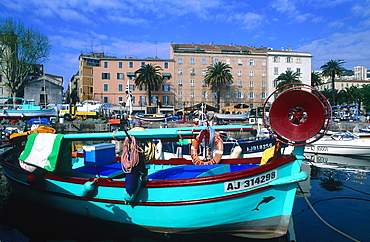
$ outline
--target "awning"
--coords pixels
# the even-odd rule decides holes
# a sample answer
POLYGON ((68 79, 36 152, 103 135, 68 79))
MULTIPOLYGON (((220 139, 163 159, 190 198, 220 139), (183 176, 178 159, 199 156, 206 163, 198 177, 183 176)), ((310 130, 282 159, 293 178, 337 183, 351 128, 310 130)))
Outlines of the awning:
POLYGON ((135 76, 135 72, 127 72, 127 76, 135 76))
POLYGON ((162 73, 162 76, 164 77, 167 76, 165 77, 170 77, 171 75, 171 73, 162 73))

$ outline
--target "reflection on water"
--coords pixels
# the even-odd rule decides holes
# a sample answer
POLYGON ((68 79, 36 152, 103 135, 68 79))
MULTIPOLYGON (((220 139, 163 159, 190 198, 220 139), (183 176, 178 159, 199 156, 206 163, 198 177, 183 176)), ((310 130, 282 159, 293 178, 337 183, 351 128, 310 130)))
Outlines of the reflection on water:
MULTIPOLYGON (((370 203, 370 160, 337 156, 319 155, 308 155, 302 169, 309 174, 309 180, 300 183, 303 193, 298 190, 293 210, 293 215, 289 235, 294 240, 300 242, 323 241, 353 241, 324 224, 309 207, 303 196, 307 198, 319 215, 328 223, 340 231, 360 241, 370 241, 370 218, 369 213, 370 203)), ((86 218, 41 207, 20 199, 12 195, 0 215, 0 223, 9 228, 15 228, 23 233, 26 237, 16 237, 18 241, 27 241, 29 237, 31 241, 63 241, 67 240, 72 241, 210 241, 259 241, 257 240, 248 240, 220 234, 212 234, 193 236, 167 236, 156 234, 138 234, 133 231, 124 231, 116 224, 86 218)), ((288 241, 288 235, 277 240, 269 241, 288 241)), ((265 242, 270 240, 261 240, 265 242)))
POLYGON ((324 221, 333 227, 332 229, 327 225, 312 211, 303 197, 302 193, 298 190, 293 210, 294 229, 296 240, 301 242, 310 241, 354 241, 346 236, 362 241, 370 241, 370 217, 368 216, 370 204, 370 159, 348 157, 328 155, 310 155, 306 155, 307 161, 303 164, 303 169, 309 173, 309 180, 300 183, 303 188, 303 192, 315 210, 324 221), (302 186, 305 183, 309 183, 309 186, 302 186))

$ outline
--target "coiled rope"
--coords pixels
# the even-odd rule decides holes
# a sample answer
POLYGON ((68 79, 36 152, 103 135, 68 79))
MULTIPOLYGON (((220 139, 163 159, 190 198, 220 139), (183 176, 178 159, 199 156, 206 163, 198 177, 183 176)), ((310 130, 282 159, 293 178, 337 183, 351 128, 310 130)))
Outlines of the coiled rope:
POLYGON ((121 163, 122 169, 125 173, 130 173, 133 167, 137 166, 139 164, 140 158, 140 154, 138 153, 143 153, 144 151, 143 150, 138 144, 135 137, 130 135, 131 136, 128 136, 124 139, 123 148, 121 159, 121 163))
POLYGON ((298 187, 300 190, 303 196, 307 203, 310 208, 319 219, 326 225, 330 228, 346 237, 351 240, 353 241, 360 242, 360 241, 352 237, 337 229, 324 220, 317 212, 313 207, 305 195, 301 187, 298 182, 298 187))

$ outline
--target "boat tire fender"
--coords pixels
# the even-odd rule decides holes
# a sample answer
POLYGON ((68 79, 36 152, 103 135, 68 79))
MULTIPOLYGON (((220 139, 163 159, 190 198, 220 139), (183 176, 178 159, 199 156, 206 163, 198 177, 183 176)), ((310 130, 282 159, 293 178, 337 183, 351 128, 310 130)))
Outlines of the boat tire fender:
POLYGON ((207 160, 205 161, 200 159, 198 155, 198 148, 202 141, 199 137, 199 136, 192 142, 190 154, 191 154, 192 162, 196 165, 207 165, 218 164, 221 160, 223 153, 224 148, 222 139, 219 134, 215 133, 213 138, 216 149, 214 153, 216 154, 211 158, 213 159, 207 160))

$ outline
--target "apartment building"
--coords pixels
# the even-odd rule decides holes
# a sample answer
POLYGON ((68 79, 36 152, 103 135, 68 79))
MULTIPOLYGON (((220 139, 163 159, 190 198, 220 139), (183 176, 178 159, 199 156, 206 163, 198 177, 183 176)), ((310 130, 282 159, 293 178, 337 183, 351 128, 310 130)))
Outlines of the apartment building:
POLYGON ((87 55, 85 54, 80 54, 79 96, 79 101, 90 100, 98 100, 102 102, 117 105, 123 104, 126 100, 126 88, 128 84, 133 96, 133 100, 134 110, 141 110, 147 112, 146 106, 155 106, 159 105, 168 106, 173 106, 175 102, 173 79, 174 61, 167 59, 148 58, 144 59, 128 58, 121 58, 106 56, 102 53, 91 53, 87 55), (151 64, 156 66, 160 66, 163 70, 161 72, 165 82, 159 87, 152 87, 152 99, 150 103, 147 99, 147 87, 135 87, 134 83, 135 75, 135 71, 145 64, 151 64))
POLYGON ((367 68, 362 66, 357 66, 355 67, 354 68, 354 79, 357 80, 365 80, 369 79, 367 77, 367 68))
POLYGON ((291 49, 275 51, 270 48, 262 47, 259 48, 247 46, 232 45, 217 45, 212 43, 208 44, 171 44, 170 58, 175 61, 174 74, 174 82, 176 99, 176 108, 181 108, 185 105, 190 106, 200 102, 204 102, 217 108, 217 92, 212 91, 205 83, 204 78, 206 74, 207 66, 217 62, 222 62, 228 64, 232 67, 231 73, 234 78, 233 83, 222 88, 221 93, 221 107, 242 103, 247 105, 251 108, 262 107, 269 94, 275 90, 276 85, 274 81, 279 75, 287 70, 298 71, 301 75, 302 83, 310 84, 311 68, 311 54, 298 52, 293 52, 291 49))

